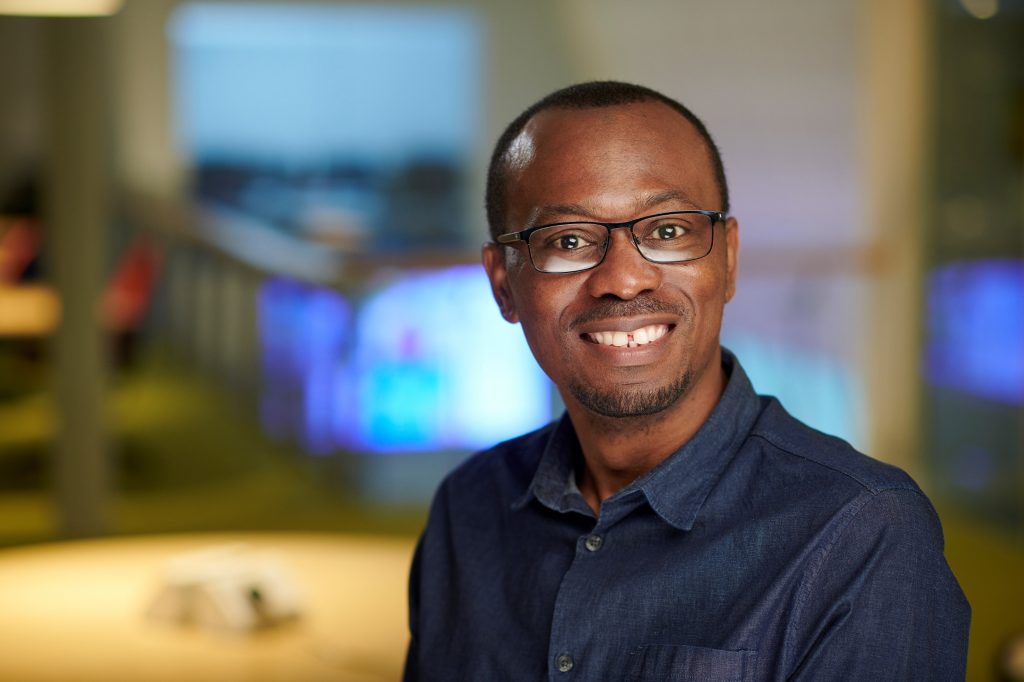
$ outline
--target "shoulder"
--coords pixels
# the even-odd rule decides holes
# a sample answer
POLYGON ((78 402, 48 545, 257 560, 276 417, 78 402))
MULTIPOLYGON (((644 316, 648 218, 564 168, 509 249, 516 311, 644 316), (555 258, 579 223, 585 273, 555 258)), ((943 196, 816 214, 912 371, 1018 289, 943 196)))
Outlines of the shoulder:
POLYGON ((793 610, 787 626, 786 668, 795 672, 791 679, 818 679, 838 669, 846 670, 848 679, 961 679, 971 608, 944 558, 944 540, 939 518, 930 501, 906 472, 857 452, 850 444, 811 429, 785 413, 775 400, 770 402, 751 435, 761 472, 776 477, 785 493, 773 499, 792 513, 786 536, 798 549, 801 560, 793 595, 793 610))
POLYGON ((846 543, 855 537, 870 545, 883 528, 888 539, 898 543, 924 543, 941 552, 944 543, 939 519, 931 503, 911 476, 899 468, 863 454, 846 442, 813 429, 788 414, 775 398, 762 398, 762 410, 750 433, 737 464, 747 498, 770 512, 798 518, 814 538, 814 545, 823 551, 837 541, 846 543))
POLYGON ((900 490, 921 494, 920 488, 910 476, 901 469, 861 453, 844 440, 820 432, 804 424, 789 414, 775 398, 762 397, 762 411, 750 434, 751 438, 759 442, 760 447, 787 468, 799 471, 805 476, 820 481, 829 481, 835 486, 849 488, 851 492, 861 492, 871 495, 885 491, 900 490))
MULTIPOLYGON (((943 532, 937 512, 917 483, 903 470, 860 453, 847 442, 812 429, 788 414, 774 398, 762 398, 763 410, 750 435, 760 473, 775 477, 787 503, 811 534, 797 602, 803 618, 819 623, 834 616, 835 612, 860 602, 862 614, 883 614, 897 609, 908 618, 925 613, 941 614, 951 625, 964 630, 971 610, 945 560, 943 532), (877 598, 886 603, 863 608, 863 604, 877 598)), ((886 615, 887 624, 900 623, 903 616, 886 615)))
POLYGON ((463 503, 475 500, 490 501, 504 499, 511 503, 514 498, 523 495, 530 485, 544 451, 558 422, 556 421, 527 434, 500 443, 486 450, 475 453, 450 472, 441 483, 436 498, 437 503, 444 500, 450 503, 463 503))

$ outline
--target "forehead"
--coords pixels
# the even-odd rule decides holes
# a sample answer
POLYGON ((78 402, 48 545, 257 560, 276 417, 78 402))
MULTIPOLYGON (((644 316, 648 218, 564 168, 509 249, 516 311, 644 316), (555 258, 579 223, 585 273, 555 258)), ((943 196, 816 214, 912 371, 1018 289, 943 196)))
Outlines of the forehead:
POLYGON ((611 220, 631 217, 632 206, 641 204, 649 197, 671 192, 688 197, 695 208, 719 209, 714 173, 708 146, 692 124, 667 105, 654 101, 586 109, 550 109, 537 113, 513 143, 508 158, 508 198, 509 218, 520 226, 531 220, 532 216, 548 205, 578 205, 593 215, 611 220))

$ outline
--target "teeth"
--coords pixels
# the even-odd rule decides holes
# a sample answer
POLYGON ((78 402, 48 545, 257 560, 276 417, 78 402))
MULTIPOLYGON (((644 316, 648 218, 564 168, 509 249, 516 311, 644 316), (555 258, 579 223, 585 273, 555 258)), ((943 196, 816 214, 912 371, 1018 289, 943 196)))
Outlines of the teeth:
POLYGON ((668 331, 668 325, 662 324, 658 325, 652 325, 629 332, 614 331, 594 332, 588 334, 589 339, 597 344, 618 347, 636 347, 648 344, 664 336, 668 331))

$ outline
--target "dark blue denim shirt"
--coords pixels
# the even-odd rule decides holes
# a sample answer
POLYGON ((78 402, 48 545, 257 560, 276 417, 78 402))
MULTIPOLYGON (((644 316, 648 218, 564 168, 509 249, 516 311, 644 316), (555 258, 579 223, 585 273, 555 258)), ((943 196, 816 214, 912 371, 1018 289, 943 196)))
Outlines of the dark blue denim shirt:
POLYGON ((603 502, 596 518, 576 488, 576 472, 582 463, 579 443, 568 418, 474 456, 448 476, 437 493, 413 563, 410 594, 411 643, 404 677, 411 680, 963 680, 970 609, 944 558, 941 525, 929 501, 906 473, 858 453, 844 442, 808 428, 787 414, 776 399, 756 396, 741 366, 725 351, 728 385, 713 413, 693 438, 656 468, 603 502))

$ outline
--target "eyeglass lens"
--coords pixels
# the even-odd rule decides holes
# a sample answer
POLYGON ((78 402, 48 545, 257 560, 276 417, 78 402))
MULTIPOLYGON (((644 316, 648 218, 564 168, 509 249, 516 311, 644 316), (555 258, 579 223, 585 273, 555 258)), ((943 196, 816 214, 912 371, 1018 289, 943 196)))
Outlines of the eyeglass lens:
MULTIPOLYGON (((534 266, 543 272, 560 273, 574 272, 594 267, 602 261, 610 243, 611 232, 603 224, 579 222, 546 227, 531 233, 529 240, 529 249, 534 266)), ((698 213, 680 213, 652 217, 637 222, 632 229, 635 244, 642 255, 650 261, 662 263, 674 263, 702 258, 711 251, 713 223, 711 217, 698 213)))

